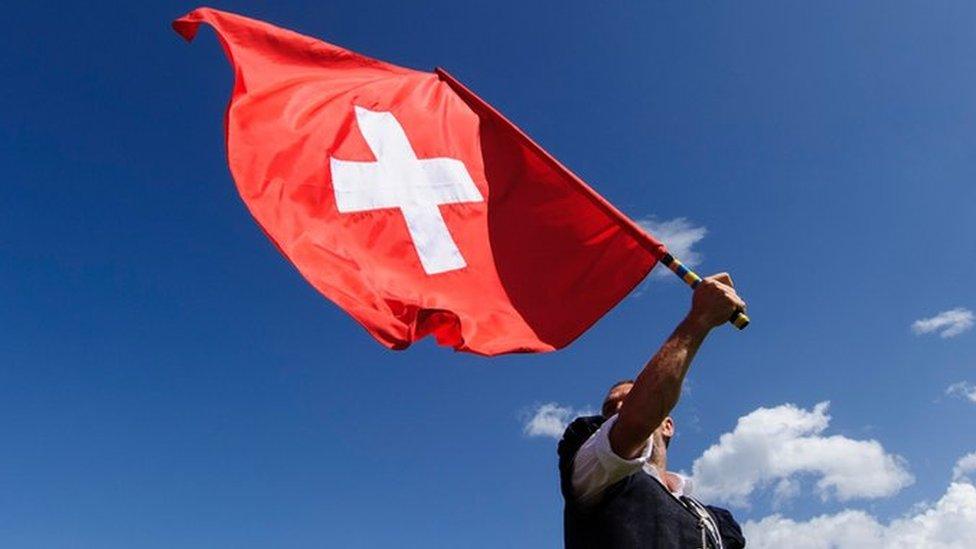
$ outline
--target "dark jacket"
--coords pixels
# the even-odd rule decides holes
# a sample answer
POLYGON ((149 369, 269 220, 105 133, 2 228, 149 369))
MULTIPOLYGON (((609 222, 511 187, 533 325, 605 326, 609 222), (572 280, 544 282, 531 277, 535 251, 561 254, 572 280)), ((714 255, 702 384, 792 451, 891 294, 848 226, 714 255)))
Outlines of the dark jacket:
MULTIPOLYGON (((684 548, 701 547, 702 532, 699 518, 669 493, 663 485, 651 476, 639 470, 607 488, 599 503, 584 509, 578 505, 573 494, 571 479, 575 455, 583 444, 605 420, 601 416, 579 417, 568 426, 558 447, 561 488, 565 500, 564 517, 564 538, 567 549, 684 548)), ((705 506, 718 526, 725 549, 741 549, 746 545, 738 524, 727 510, 711 506, 705 506)))

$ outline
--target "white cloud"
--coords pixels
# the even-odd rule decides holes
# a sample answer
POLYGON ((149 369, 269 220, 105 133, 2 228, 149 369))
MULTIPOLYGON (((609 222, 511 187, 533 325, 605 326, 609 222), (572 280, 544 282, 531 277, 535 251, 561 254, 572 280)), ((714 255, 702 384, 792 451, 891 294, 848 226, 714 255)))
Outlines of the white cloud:
MULTIPOLYGON (((842 500, 858 497, 879 497, 892 494, 912 481, 900 458, 887 454, 878 442, 853 440, 840 436, 821 436, 829 425, 828 403, 823 402, 808 411, 789 404, 772 408, 761 408, 740 418, 733 432, 725 434, 694 463, 696 489, 700 497, 743 503, 758 486, 772 485, 775 503, 795 496, 799 490, 796 474, 807 473, 821 477, 817 484, 822 496, 832 493, 842 500)), ((790 547, 801 549, 838 549, 872 547, 888 549, 959 549, 976 547, 976 488, 973 484, 976 467, 976 451, 959 458, 953 469, 951 484, 936 503, 916 503, 904 516, 885 522, 862 510, 847 509, 834 514, 826 514, 803 521, 786 517, 779 513, 742 524, 749 547, 755 549, 790 547)))
POLYGON ((946 390, 946 394, 952 396, 956 396, 967 399, 972 402, 976 403, 976 385, 963 381, 951 384, 946 390))
POLYGON ((860 510, 847 510, 831 515, 822 515, 806 521, 796 521, 777 514, 755 521, 746 522, 742 527, 749 547, 753 549, 788 547, 802 549, 888 548, 893 549, 925 548, 930 549, 960 549, 973 547, 976 539, 976 487, 966 482, 953 482, 935 505, 921 505, 907 516, 883 524, 874 517, 860 510))
POLYGON ((595 412, 586 409, 580 410, 550 402, 538 405, 528 418, 523 428, 523 433, 528 436, 535 437, 548 437, 557 439, 561 438, 569 422, 577 416, 594 415, 595 412))
POLYGON ((801 488, 799 481, 793 478, 783 478, 777 482, 773 492, 773 505, 776 509, 800 494, 801 488))
MULTIPOLYGON (((660 221, 653 217, 648 217, 636 221, 640 226, 666 245, 672 255, 690 268, 697 266, 702 261, 702 255, 692 248, 706 236, 708 230, 703 226, 696 226, 684 217, 680 217, 669 220, 660 221)), ((653 271, 655 276, 664 277, 673 275, 663 266, 653 271)))
POLYGON ((795 521, 777 514, 766 517, 758 521, 748 521, 743 526, 743 531, 750 549, 760 549, 766 547, 789 547, 797 549, 829 549, 845 547, 879 547, 883 527, 872 517, 861 511, 847 510, 834 515, 824 515, 802 522, 795 521))
POLYGON ((859 498, 875 498, 889 496, 915 481, 900 457, 887 453, 879 442, 872 440, 857 440, 838 435, 822 436, 831 419, 827 412, 829 403, 823 401, 808 411, 789 404, 768 408, 760 408, 740 418, 734 430, 721 436, 718 443, 707 449, 692 465, 697 494, 705 501, 725 502, 737 506, 748 506, 748 497, 758 490, 775 484, 774 493, 775 503, 779 504, 799 493, 798 479, 806 475, 817 478, 816 489, 822 499, 834 498, 843 501, 859 498))
POLYGON ((953 481, 976 482, 976 477, 969 478, 968 474, 976 472, 976 451, 975 451, 960 458, 956 463, 953 470, 953 481))
POLYGON ((964 308, 957 308, 941 312, 933 317, 921 319, 914 322, 911 327, 915 334, 926 334, 938 331, 941 338, 950 338, 958 335, 972 328, 974 324, 974 315, 972 311, 964 308))

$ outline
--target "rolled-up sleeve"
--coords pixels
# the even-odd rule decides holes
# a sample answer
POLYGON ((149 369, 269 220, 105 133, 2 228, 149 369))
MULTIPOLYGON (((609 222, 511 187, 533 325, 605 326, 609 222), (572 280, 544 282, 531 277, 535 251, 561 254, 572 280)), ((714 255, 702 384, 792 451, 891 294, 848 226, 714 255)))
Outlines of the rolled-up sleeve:
POLYGON ((609 433, 617 418, 616 414, 603 423, 599 429, 584 443, 574 458, 572 476, 572 483, 575 497, 578 503, 584 507, 598 502, 606 488, 643 467, 651 455, 652 445, 646 444, 637 458, 627 460, 620 457, 612 449, 609 439, 609 433))

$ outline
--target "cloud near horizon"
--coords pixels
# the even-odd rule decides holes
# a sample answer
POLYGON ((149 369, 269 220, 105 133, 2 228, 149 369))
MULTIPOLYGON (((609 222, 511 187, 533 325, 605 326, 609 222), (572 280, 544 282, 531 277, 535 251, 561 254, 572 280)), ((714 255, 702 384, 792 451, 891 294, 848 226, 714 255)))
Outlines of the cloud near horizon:
POLYGON ((782 502, 800 494, 800 478, 816 477, 816 491, 823 500, 834 498, 840 501, 891 496, 915 481, 901 457, 886 452, 879 442, 872 440, 856 440, 841 435, 823 436, 832 418, 827 414, 829 402, 821 402, 809 411, 789 404, 768 408, 760 408, 740 418, 732 432, 724 434, 693 463, 692 470, 697 495, 706 501, 724 503, 740 507, 748 507, 750 495, 765 488, 772 488, 775 502, 782 502))
MULTIPOLYGON (((694 465, 699 496, 707 499, 710 493, 717 498, 745 503, 756 487, 775 482, 774 494, 777 498, 796 496, 800 485, 793 476, 798 473, 820 475, 817 486, 822 498, 833 492, 841 501, 858 497, 889 497, 913 481, 900 458, 886 453, 877 441, 859 441, 840 436, 822 436, 830 421, 827 402, 822 402, 809 411, 788 404, 772 408, 760 408, 740 418, 733 432, 722 436, 719 443, 706 450, 694 465), (713 478, 729 478, 745 474, 744 483, 708 484, 713 478)), ((901 517, 885 522, 862 510, 848 509, 803 520, 797 520, 776 513, 757 520, 746 521, 742 526, 749 547, 755 549, 790 547, 801 549, 851 549, 869 547, 904 549, 919 547, 938 549, 961 549, 973 547, 976 533, 976 456, 976 451, 960 457, 953 469, 951 483, 936 503, 919 502, 901 517)))
POLYGON ((956 464, 953 481, 936 503, 916 505, 911 513, 884 524, 875 517, 861 510, 847 509, 835 514, 817 516, 805 521, 798 521, 776 514, 743 524, 743 531, 749 547, 755 549, 790 547, 801 549, 839 549, 872 547, 898 549, 918 548, 945 549, 961 549, 973 547, 976 539, 976 487, 959 470, 976 471, 976 451, 961 458, 956 464))
POLYGON ((965 308, 960 307, 941 312, 932 317, 916 320, 911 327, 912 331, 917 335, 921 335, 939 331, 939 336, 944 339, 957 336, 973 327, 974 323, 974 315, 972 311, 965 308))

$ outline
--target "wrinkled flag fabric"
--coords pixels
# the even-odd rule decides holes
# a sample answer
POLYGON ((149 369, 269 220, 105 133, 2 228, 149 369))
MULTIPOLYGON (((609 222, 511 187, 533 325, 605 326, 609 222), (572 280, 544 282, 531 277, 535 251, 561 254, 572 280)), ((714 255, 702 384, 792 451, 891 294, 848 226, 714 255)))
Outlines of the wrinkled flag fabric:
POLYGON ((403 68, 256 20, 203 7, 173 21, 174 30, 191 41, 202 22, 213 27, 233 67, 235 79, 225 121, 228 164, 241 197, 260 227, 310 284, 363 325, 382 345, 399 350, 432 333, 441 345, 482 355, 550 351, 568 345, 632 290, 666 252, 664 246, 626 217, 480 98, 443 71, 425 72, 403 68))

